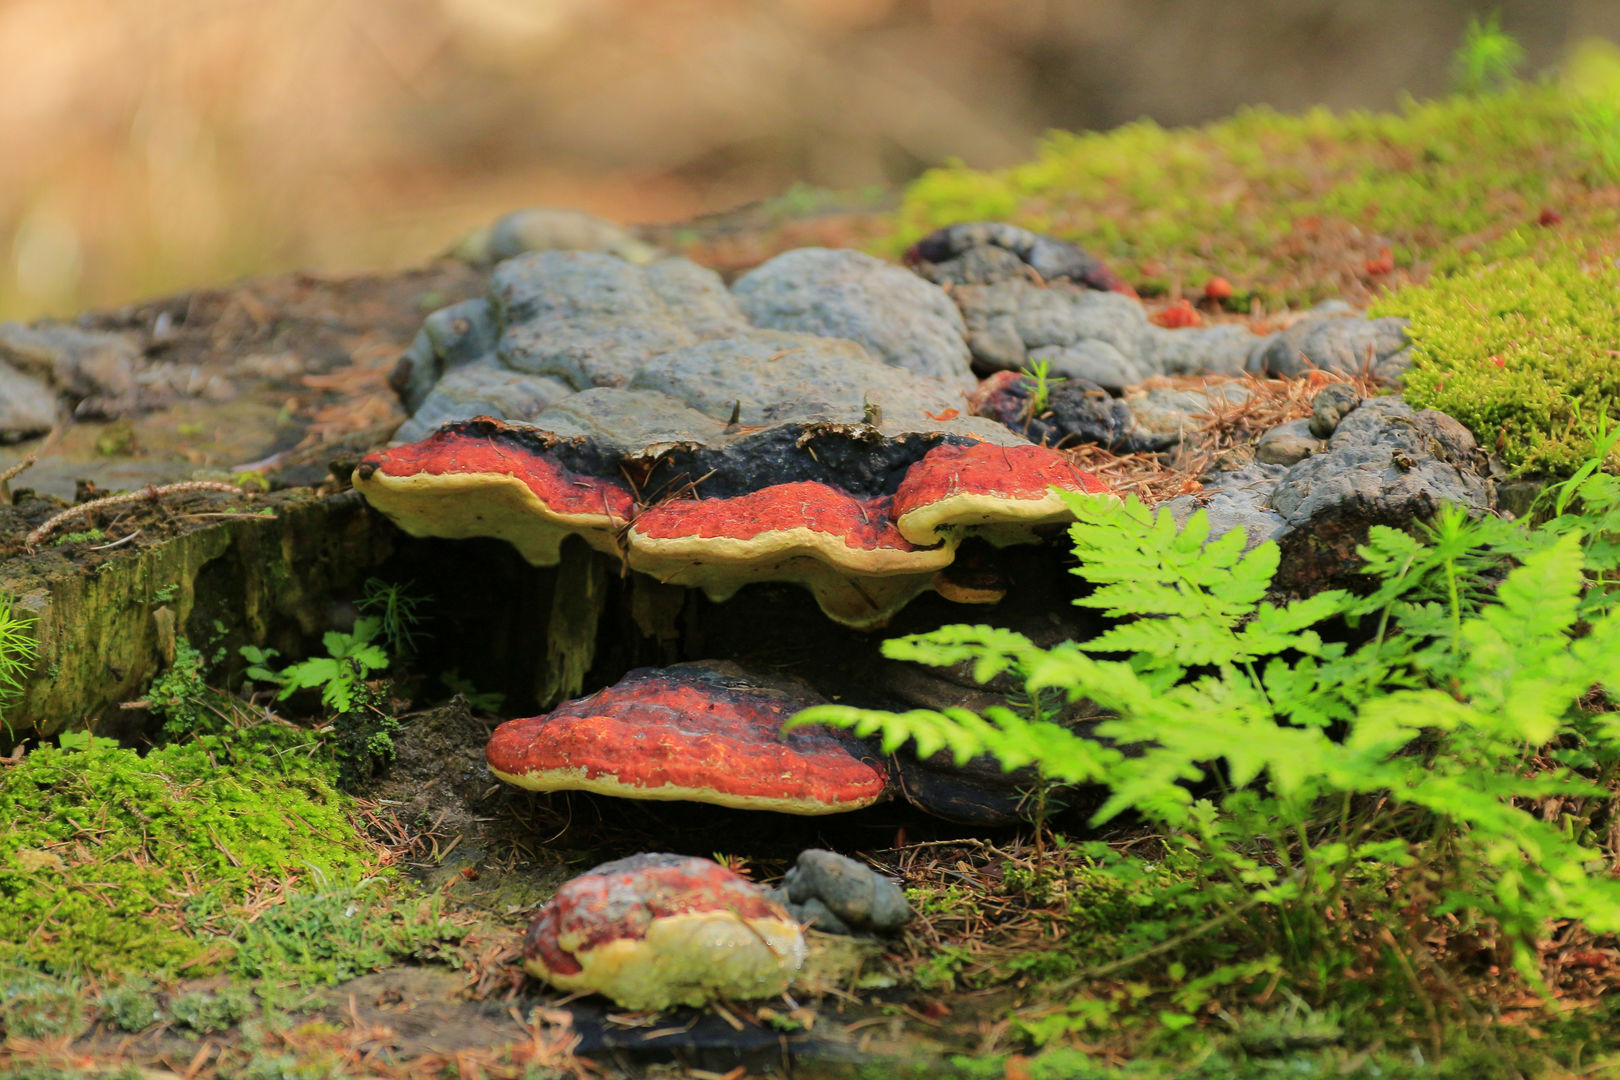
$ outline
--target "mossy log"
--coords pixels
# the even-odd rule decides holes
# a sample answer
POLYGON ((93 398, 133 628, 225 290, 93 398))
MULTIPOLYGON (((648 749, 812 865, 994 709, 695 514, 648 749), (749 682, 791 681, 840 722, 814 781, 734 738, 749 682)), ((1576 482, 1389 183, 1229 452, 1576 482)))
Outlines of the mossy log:
POLYGON ((12 730, 47 735, 72 727, 109 732, 128 726, 119 704, 138 697, 172 656, 177 636, 184 635, 199 647, 225 648, 231 657, 242 642, 266 643, 293 652, 300 640, 330 628, 332 602, 356 596, 364 579, 391 551, 397 532, 381 524, 353 492, 321 498, 304 491, 266 498, 273 515, 249 513, 208 519, 185 531, 143 547, 107 552, 104 560, 88 565, 59 549, 47 549, 0 564, 0 591, 15 597, 19 611, 31 616, 39 653, 20 698, 6 710, 12 730))

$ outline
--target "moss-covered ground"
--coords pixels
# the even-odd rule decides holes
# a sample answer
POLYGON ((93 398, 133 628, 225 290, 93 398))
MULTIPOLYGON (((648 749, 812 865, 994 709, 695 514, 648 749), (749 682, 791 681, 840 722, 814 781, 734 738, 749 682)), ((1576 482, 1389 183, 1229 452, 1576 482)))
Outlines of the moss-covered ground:
POLYGON ((1105 258, 1143 293, 1198 289, 1212 275, 1222 275, 1235 287, 1229 303, 1245 311, 1252 301, 1297 307, 1328 298, 1363 299, 1386 286, 1514 257, 1539 255, 1575 243, 1595 251, 1620 243, 1620 127, 1612 126, 1619 58, 1606 46, 1592 45, 1560 80, 1513 84, 1499 93, 1407 102, 1394 113, 1336 113, 1323 109, 1290 116, 1259 107, 1196 129, 1165 129, 1147 120, 1108 132, 1051 135, 1029 162, 992 173, 952 167, 931 171, 907 188, 884 248, 895 255, 934 228, 960 221, 999 220, 1068 239, 1105 258))
POLYGON ((1566 472, 1589 451, 1597 424, 1620 422, 1612 261, 1620 252, 1620 49, 1593 41, 1575 53, 1558 74, 1433 101, 1406 101, 1396 112, 1280 114, 1260 107, 1196 129, 1165 129, 1147 121, 1106 132, 1052 135, 1027 163, 990 173, 955 167, 930 171, 908 188, 886 234, 869 247, 894 256, 935 228, 963 221, 1004 221, 1075 242, 1105 259, 1143 294, 1197 295, 1217 275, 1233 286, 1226 304, 1235 311, 1276 311, 1335 297, 1373 306, 1374 314, 1412 317, 1416 366, 1406 385, 1409 401, 1457 415, 1512 471, 1566 472))

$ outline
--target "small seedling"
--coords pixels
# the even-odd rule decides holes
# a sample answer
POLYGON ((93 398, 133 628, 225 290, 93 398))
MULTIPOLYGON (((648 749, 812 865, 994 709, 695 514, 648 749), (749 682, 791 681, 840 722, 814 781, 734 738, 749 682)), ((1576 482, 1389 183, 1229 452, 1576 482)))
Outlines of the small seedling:
POLYGON ((1044 413, 1049 406, 1052 388, 1056 383, 1065 381, 1065 376, 1051 374, 1049 360, 1043 359, 1031 363, 1020 372, 1030 384, 1030 394, 1026 408, 1026 423, 1044 413))
POLYGON ((373 577, 365 582, 363 596, 358 605, 361 610, 376 617, 382 638, 395 657, 402 658, 414 654, 416 646, 416 628, 423 618, 418 609, 430 599, 410 592, 413 582, 392 583, 373 577))
POLYGON ((1494 12, 1484 20, 1471 17, 1461 43, 1452 58, 1451 75, 1454 91, 1465 96, 1478 97, 1503 91, 1515 80, 1518 70, 1525 58, 1525 50, 1515 38, 1500 28, 1499 13, 1494 12))
POLYGON ((337 712, 347 712, 355 708, 358 689, 371 674, 386 669, 389 662, 388 655, 380 645, 374 644, 381 632, 381 619, 363 616, 356 620, 352 633, 329 631, 322 637, 329 656, 311 658, 291 665, 278 672, 268 666, 279 652, 251 645, 240 647, 239 652, 251 664, 246 673, 251 679, 280 685, 278 700, 284 700, 300 689, 320 688, 322 704, 337 712))
POLYGON ((0 724, 7 724, 5 709, 22 695, 23 681, 38 658, 38 645, 30 633, 34 620, 18 613, 13 599, 0 591, 0 724))

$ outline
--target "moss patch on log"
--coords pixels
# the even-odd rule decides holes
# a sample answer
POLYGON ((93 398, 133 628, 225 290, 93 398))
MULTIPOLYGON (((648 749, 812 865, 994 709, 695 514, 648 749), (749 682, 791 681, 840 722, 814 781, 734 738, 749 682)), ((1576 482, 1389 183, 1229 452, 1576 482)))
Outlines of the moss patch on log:
POLYGON ((304 731, 268 725, 236 735, 203 735, 189 742, 138 752, 89 735, 66 736, 62 747, 39 746, 0 774, 0 816, 9 823, 0 840, 0 921, 9 931, 0 946, 0 963, 34 966, 61 973, 200 973, 222 965, 235 952, 225 935, 249 910, 312 881, 351 883, 378 869, 375 852, 361 840, 349 819, 350 802, 334 789, 335 771, 304 731))
POLYGON ((13 728, 48 735, 74 727, 118 728, 119 704, 136 698, 163 666, 174 661, 176 639, 189 635, 194 641, 221 640, 231 657, 240 643, 263 643, 292 653, 303 639, 328 628, 328 607, 335 597, 358 592, 360 583, 391 550, 393 538, 352 494, 319 499, 304 491, 269 498, 274 515, 208 516, 153 542, 101 553, 75 553, 49 548, 0 563, 0 591, 15 597, 14 613, 29 620, 38 655, 5 714, 13 728))
POLYGON ((1296 306, 1330 298, 1363 299, 1385 286, 1450 273, 1507 256, 1538 255, 1575 237, 1608 250, 1620 235, 1620 130, 1603 122, 1610 103, 1603 74, 1615 60, 1593 55, 1582 67, 1582 77, 1555 84, 1517 84, 1501 95, 1407 102, 1396 112, 1336 114, 1323 108, 1292 116, 1259 107, 1199 128, 1166 130, 1147 120, 1104 133, 1054 133, 1028 163, 988 173, 959 167, 932 170, 911 185, 895 218, 896 232, 877 247, 892 256, 938 226, 969 220, 1002 220, 1074 241, 1107 260, 1143 293, 1201 286, 1211 275, 1223 275, 1235 288, 1229 304, 1246 311, 1251 299, 1296 306))
POLYGON ((1599 424, 1620 425, 1620 369, 1615 350, 1620 343, 1619 270, 1607 260, 1593 262, 1565 252, 1539 263, 1527 258, 1510 259, 1402 290, 1376 302, 1372 314, 1410 317, 1414 364, 1404 380, 1405 398, 1416 407, 1433 407, 1458 418, 1514 471, 1568 474, 1592 455, 1599 424))

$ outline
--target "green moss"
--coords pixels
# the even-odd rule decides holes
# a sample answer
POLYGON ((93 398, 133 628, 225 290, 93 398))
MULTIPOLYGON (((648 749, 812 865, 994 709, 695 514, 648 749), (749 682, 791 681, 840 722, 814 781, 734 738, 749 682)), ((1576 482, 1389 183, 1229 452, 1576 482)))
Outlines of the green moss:
POLYGON ((71 544, 105 540, 106 536, 105 532, 97 527, 88 530, 65 533, 52 541, 52 547, 58 547, 71 544))
POLYGON ((1613 236, 1620 225, 1600 138, 1593 137, 1593 97, 1564 86, 1520 84, 1497 96, 1405 103, 1397 112, 1335 114, 1322 108, 1294 116, 1256 108, 1203 128, 1167 130, 1145 121, 1104 133, 1053 134, 1030 162, 994 173, 955 167, 930 171, 908 188, 886 247, 892 255, 938 226, 969 220, 1002 220, 1075 241, 1108 261, 1146 292, 1180 281, 1191 288, 1215 273, 1228 277, 1238 293, 1297 305, 1372 287, 1384 279, 1364 265, 1388 247, 1395 267, 1414 278, 1460 270, 1476 260, 1540 252, 1564 235, 1613 236), (1564 221, 1557 230, 1535 226, 1542 208, 1556 209, 1564 221))
POLYGON ((161 1020, 163 1015, 152 986, 144 980, 133 979, 128 982, 105 992, 98 1003, 102 1018, 119 1030, 131 1033, 141 1032, 161 1020))
POLYGON ((103 740, 64 736, 64 747, 39 746, 0 776, 0 819, 8 823, 0 841, 0 924, 9 929, 0 946, 0 960, 62 972, 196 973, 218 966, 233 954, 225 935, 249 899, 312 880, 351 883, 373 868, 372 856, 349 822, 349 801, 332 788, 336 773, 330 761, 314 755, 305 735, 290 728, 265 726, 226 736, 211 735, 141 754, 103 740))
POLYGON ((1405 380, 1405 397, 1416 407, 1433 407, 1458 418, 1514 471, 1568 473, 1593 454, 1593 435, 1602 417, 1611 425, 1620 422, 1620 367, 1615 350, 1620 344, 1620 272, 1608 260, 1592 261, 1565 251, 1536 262, 1526 258, 1508 259, 1398 291, 1374 304, 1372 314, 1410 317, 1414 365, 1405 380))
POLYGON ((373 878, 353 886, 297 894, 253 920, 242 922, 236 934, 236 971, 255 979, 289 979, 302 985, 338 982, 386 966, 397 958, 426 955, 441 942, 459 940, 465 932, 443 920, 438 897, 389 897, 385 891, 387 883, 373 878))
POLYGON ((25 973, 0 981, 0 1034, 8 1038, 38 1039, 71 1034, 82 1026, 83 1012, 77 987, 71 983, 49 979, 34 973, 25 973))
POLYGON ((254 1012, 252 996, 246 987, 228 986, 217 992, 194 992, 176 998, 169 1006, 170 1017, 175 1025, 203 1034, 228 1029, 254 1012))

